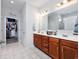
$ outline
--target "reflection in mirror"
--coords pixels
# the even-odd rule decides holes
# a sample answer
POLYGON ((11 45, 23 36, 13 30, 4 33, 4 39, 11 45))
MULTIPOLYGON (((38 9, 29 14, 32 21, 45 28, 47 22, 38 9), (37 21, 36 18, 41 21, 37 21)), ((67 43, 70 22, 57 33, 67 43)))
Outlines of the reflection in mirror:
POLYGON ((67 13, 62 13, 64 14, 57 12, 55 12, 48 15, 48 30, 53 30, 57 31, 62 30, 68 32, 66 31, 70 32, 70 33, 75 31, 77 34, 78 30, 77 32, 78 28, 78 27, 79 26, 75 27, 78 21, 77 16, 77 11, 73 11, 75 12, 67 13))
POLYGON ((48 30, 64 30, 64 24, 63 19, 61 15, 54 13, 52 13, 48 15, 48 30))
POLYGON ((48 15, 48 30, 74 30, 74 26, 77 20, 78 20, 77 17, 77 12, 68 13, 64 14, 60 14, 56 12, 54 13, 52 13, 48 15))

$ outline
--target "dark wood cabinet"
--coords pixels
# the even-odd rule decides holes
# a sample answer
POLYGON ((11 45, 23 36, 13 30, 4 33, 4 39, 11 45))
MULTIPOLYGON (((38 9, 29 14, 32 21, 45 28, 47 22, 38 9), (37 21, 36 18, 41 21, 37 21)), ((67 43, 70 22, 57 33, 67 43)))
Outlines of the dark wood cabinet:
POLYGON ((78 47, 77 49, 78 45, 77 42, 69 41, 65 40, 61 40, 60 43, 60 57, 61 55, 60 59, 78 59, 78 49, 77 51, 78 47))
POLYGON ((42 36, 42 51, 43 51, 48 54, 48 48, 49 50, 48 43, 48 37, 46 36, 42 36))
POLYGON ((55 38, 49 38, 49 54, 52 58, 56 59, 59 59, 59 40, 55 38))
POLYGON ((50 58, 57 59, 78 59, 78 42, 71 41, 63 39, 61 39, 53 37, 43 36, 45 35, 34 34, 34 45, 42 51, 48 55, 52 57, 50 58))
POLYGON ((37 47, 41 49, 41 35, 34 34, 34 45, 37 47))

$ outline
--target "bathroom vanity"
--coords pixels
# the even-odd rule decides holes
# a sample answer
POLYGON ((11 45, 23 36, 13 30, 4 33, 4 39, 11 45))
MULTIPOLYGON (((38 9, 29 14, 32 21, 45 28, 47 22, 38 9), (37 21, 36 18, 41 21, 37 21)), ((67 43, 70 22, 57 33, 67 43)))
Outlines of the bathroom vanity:
POLYGON ((50 12, 50 14, 48 9, 48 13, 42 16, 41 15, 41 19, 39 19, 38 23, 34 23, 34 30, 35 28, 34 35, 34 45, 42 51, 48 55, 53 59, 78 59, 78 14, 77 5, 71 5, 66 7, 65 7, 58 10, 56 10, 52 12, 50 12))
POLYGON ((42 51, 53 59, 78 59, 78 42, 76 38, 77 37, 75 37, 71 39, 67 37, 59 37, 54 35, 50 35, 38 33, 34 33, 34 43, 35 47, 36 47, 42 51))

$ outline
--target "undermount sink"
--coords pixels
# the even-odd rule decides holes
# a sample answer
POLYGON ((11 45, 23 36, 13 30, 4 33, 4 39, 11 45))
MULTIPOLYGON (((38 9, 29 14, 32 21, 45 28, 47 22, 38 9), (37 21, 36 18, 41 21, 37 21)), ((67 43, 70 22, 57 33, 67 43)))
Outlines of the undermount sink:
POLYGON ((62 36, 64 37, 68 37, 68 35, 63 34, 62 36))

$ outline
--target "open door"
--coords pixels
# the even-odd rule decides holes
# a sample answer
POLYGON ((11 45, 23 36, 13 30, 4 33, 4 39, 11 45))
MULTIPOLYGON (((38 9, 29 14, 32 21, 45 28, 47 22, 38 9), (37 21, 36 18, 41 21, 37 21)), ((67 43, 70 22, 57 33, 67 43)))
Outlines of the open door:
POLYGON ((7 18, 6 21, 6 40, 7 44, 12 43, 18 42, 18 34, 17 27, 17 23, 16 19, 11 18, 7 18))

